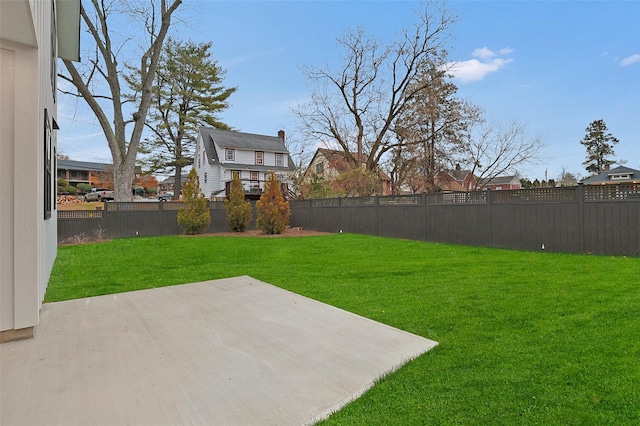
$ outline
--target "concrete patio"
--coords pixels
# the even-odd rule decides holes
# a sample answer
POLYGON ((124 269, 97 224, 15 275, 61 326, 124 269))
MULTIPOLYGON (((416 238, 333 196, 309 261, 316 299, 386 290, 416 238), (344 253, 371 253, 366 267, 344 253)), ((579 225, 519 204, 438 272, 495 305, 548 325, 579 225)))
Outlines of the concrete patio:
POLYGON ((43 308, 35 339, 0 344, 1 425, 292 425, 311 424, 333 412, 360 395, 379 377, 434 347, 436 342, 390 327, 244 276, 240 277, 47 304, 43 308))

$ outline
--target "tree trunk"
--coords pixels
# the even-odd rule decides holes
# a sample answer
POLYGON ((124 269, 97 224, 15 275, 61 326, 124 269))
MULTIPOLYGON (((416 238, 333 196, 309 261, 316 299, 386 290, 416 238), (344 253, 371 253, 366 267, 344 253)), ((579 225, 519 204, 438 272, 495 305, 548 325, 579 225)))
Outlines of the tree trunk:
POLYGON ((130 168, 126 166, 127 162, 114 166, 113 172, 114 176, 114 197, 116 201, 133 201, 132 185, 134 174, 134 169, 133 164, 130 168))

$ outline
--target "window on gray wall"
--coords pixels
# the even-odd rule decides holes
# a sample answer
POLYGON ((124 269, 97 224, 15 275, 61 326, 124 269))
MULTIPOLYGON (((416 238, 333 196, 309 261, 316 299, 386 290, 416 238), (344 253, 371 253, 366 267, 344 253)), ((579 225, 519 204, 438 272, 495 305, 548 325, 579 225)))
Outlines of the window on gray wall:
POLYGON ((43 160, 44 168, 43 172, 44 182, 43 181, 44 189, 44 219, 46 220, 51 218, 52 207, 53 203, 52 176, 52 129, 49 121, 48 110, 44 109, 44 140, 43 153, 44 157, 43 160))

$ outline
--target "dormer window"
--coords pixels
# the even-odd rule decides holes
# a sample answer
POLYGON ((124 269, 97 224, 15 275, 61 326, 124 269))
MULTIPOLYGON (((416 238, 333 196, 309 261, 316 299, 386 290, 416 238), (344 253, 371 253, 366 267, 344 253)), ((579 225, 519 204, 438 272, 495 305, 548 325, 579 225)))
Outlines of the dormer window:
POLYGON ((225 148, 225 155, 226 161, 235 161, 235 151, 236 150, 227 148, 226 150, 225 148))
POLYGON ((612 181, 613 180, 630 180, 631 178, 631 174, 629 173, 622 173, 620 174, 614 174, 610 175, 612 181))
POLYGON ((257 151, 256 153, 255 151, 255 164, 258 165, 263 165, 264 163, 264 152, 257 151))

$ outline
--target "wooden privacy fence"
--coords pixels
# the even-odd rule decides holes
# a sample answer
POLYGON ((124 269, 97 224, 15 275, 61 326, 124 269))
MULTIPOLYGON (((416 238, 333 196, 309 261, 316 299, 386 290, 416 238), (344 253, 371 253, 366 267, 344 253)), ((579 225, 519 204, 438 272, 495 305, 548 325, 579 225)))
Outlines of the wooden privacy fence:
MULTIPOLYGON (((291 200, 291 225, 313 230, 331 232, 344 232, 445 243, 531 250, 544 250, 560 252, 640 256, 640 185, 621 185, 615 185, 519 190, 490 191, 308 200, 291 200)), ((177 212, 183 205, 177 202, 134 202, 128 203, 108 202, 104 211, 58 211, 58 242, 66 242, 83 235, 88 239, 145 236, 176 235, 181 232, 177 224, 177 212)), ((224 202, 209 202, 212 221, 207 233, 228 232, 224 202)), ((251 226, 255 230, 255 207, 251 226)))
MULTIPOLYGON (((104 202, 104 210, 86 211, 58 211, 58 242, 63 243, 68 241, 89 240, 99 239, 98 236, 105 238, 120 238, 142 236, 152 236, 175 235, 181 234, 181 230, 177 224, 177 211, 185 205, 181 202, 104 202)), ((208 201, 211 214, 211 223, 206 233, 225 232, 229 232, 224 203, 220 201, 208 201)))
POLYGON ((575 187, 429 194, 291 201, 292 221, 297 226, 321 231, 354 233, 426 241, 492 247, 531 250, 544 250, 560 252, 640 256, 640 185, 579 186, 575 187))

